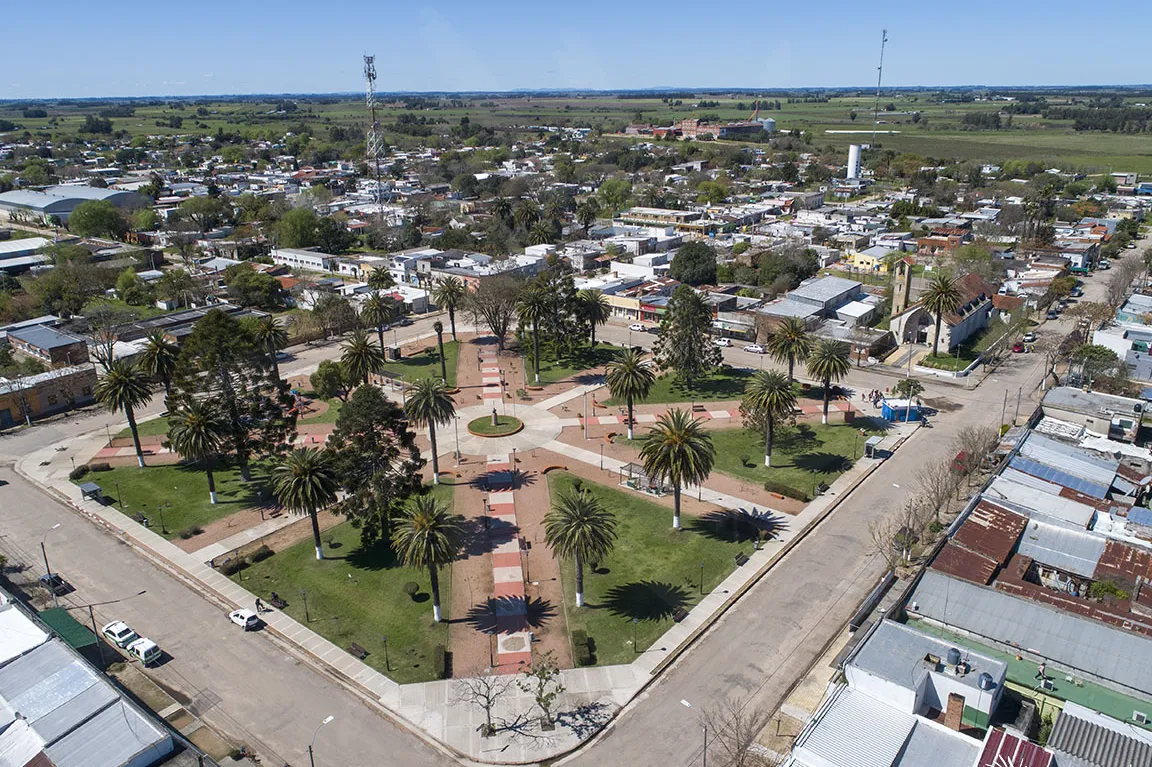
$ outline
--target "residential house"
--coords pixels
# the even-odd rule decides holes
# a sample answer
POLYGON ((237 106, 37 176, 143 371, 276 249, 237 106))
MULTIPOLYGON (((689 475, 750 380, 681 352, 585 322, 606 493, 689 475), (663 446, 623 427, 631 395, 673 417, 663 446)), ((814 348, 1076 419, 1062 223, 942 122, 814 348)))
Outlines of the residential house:
POLYGON ((34 325, 7 330, 8 341, 17 354, 43 363, 51 367, 71 366, 88 362, 88 345, 86 340, 46 325, 34 325))

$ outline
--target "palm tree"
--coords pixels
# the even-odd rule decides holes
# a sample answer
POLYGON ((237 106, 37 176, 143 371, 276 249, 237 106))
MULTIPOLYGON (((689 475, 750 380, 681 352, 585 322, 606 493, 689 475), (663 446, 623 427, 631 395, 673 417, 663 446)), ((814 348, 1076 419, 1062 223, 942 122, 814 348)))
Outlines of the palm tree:
POLYGON ((371 344, 368 334, 363 330, 356 330, 342 345, 341 364, 346 372, 348 380, 360 383, 367 384, 370 374, 380 372, 384 367, 386 361, 382 348, 371 344))
POLYGON ((701 427, 701 422, 693 418, 689 411, 675 408, 661 416, 646 437, 639 453, 647 476, 668 481, 673 486, 674 500, 673 529, 680 530, 681 491, 685 484, 702 484, 707 478, 715 461, 715 451, 711 436, 701 427))
POLYGON ((265 315, 247 318, 245 325, 256 346, 267 353, 276 382, 281 380, 276 353, 288 345, 288 335, 272 315, 265 315))
POLYGON ((533 339, 533 354, 535 382, 539 383, 540 378, 539 331, 540 322, 547 318, 553 310, 551 298, 548 294, 540 285, 533 283, 522 292, 518 301, 517 312, 519 320, 523 325, 530 325, 533 339))
POLYGON ((438 280, 433 289, 433 299, 436 304, 446 310, 449 315, 451 332, 453 340, 457 340, 455 321, 456 310, 462 305, 467 293, 467 288, 459 278, 454 276, 449 276, 438 280))
POLYGON ((135 409, 146 405, 152 398, 148 375, 136 365, 122 360, 109 360, 104 374, 95 387, 95 398, 113 411, 123 411, 127 419, 134 444, 139 466, 143 468, 145 464, 134 413, 135 409))
POLYGON ((388 289, 394 287, 395 281, 388 269, 374 268, 370 272, 366 280, 368 287, 377 293, 388 289))
POLYGON ((745 393, 743 404, 746 412, 765 418, 765 466, 770 468, 775 424, 776 420, 788 416, 795 409, 797 398, 794 385, 784 374, 774 371, 760 371, 753 376, 745 393))
POLYGON ((446 361, 444 349, 443 334, 443 323, 438 320, 433 323, 433 329, 437 336, 437 340, 440 362, 442 376, 442 380, 446 383, 446 361))
MULTIPOLYGON (((376 331, 380 348, 384 348, 383 332, 396 316, 396 302, 390 297, 378 292, 367 297, 362 304, 361 317, 376 331)), ((372 273, 375 274, 382 270, 377 270, 372 273)))
POLYGON ((417 568, 428 567, 432 597, 434 622, 442 621, 438 573, 439 567, 451 564, 458 554, 463 536, 462 524, 463 517, 451 513, 447 507, 430 495, 417 496, 399 522, 394 533, 392 544, 399 559, 407 566, 417 568))
POLYGON ((847 376, 851 369, 850 348, 847 343, 830 339, 822 339, 814 346, 807 360, 807 368, 810 376, 821 381, 823 393, 823 404, 822 423, 826 425, 831 391, 831 383, 847 376))
POLYGON ((556 239, 554 228, 552 222, 548 221, 539 221, 532 226, 529 232, 529 244, 533 245, 552 244, 556 239))
POLYGON ((610 307, 606 298, 601 291, 589 289, 579 290, 576 297, 577 303, 577 313, 580 319, 589 325, 590 329, 591 347, 595 351, 596 343, 596 327, 607 322, 611 314, 610 307))
POLYGON ((429 431, 433 470, 433 484, 439 484, 439 476, 436 437, 436 425, 449 423, 455 414, 455 407, 446 383, 442 380, 429 377, 416 380, 408 392, 405 410, 412 423, 418 426, 426 426, 429 431))
POLYGON ((506 224, 509 224, 512 218, 512 206, 510 202, 507 198, 501 196, 494 199, 491 208, 493 214, 506 224))
POLYGON ((586 560, 593 563, 603 560, 611 551, 617 536, 617 524, 614 514, 605 508, 602 502, 585 488, 577 489, 573 488, 561 493, 544 518, 546 542, 557 557, 570 558, 574 561, 576 606, 584 607, 583 564, 586 560))
POLYGON ((163 383, 166 401, 172 394, 172 379, 175 373, 179 354, 179 347, 168 339, 162 331, 154 330, 148 333, 145 340, 145 345, 139 360, 140 367, 154 379, 158 379, 163 383))
POLYGON ((562 222, 567 209, 565 203, 560 199, 558 195, 553 195, 548 198, 542 209, 543 217, 551 221, 562 222))
POLYGON ((600 207, 594 198, 589 198, 577 206, 576 213, 576 217, 586 233, 592 223, 594 223, 600 212, 600 207))
POLYGON ((281 504, 291 512, 309 515, 313 534, 316 560, 324 559, 317 516, 319 510, 335 502, 339 482, 332 452, 321 449, 308 447, 294 448, 272 470, 273 489, 281 504))
POLYGON ((215 404, 208 400, 192 400, 169 418, 168 438, 173 450, 188 461, 203 463, 207 476, 211 504, 217 503, 213 471, 214 463, 222 448, 229 431, 228 424, 215 404))
POLYGON ((956 281, 946 274, 938 274, 933 277, 921 298, 922 305, 930 312, 935 315, 935 330, 932 355, 935 357, 938 353, 938 345, 941 329, 943 315, 954 311, 960 306, 962 298, 956 281))
POLYGON ((517 226, 525 230, 529 229, 540 220, 540 211, 536 203, 531 200, 523 200, 515 206, 513 213, 513 219, 517 226))
POLYGON ((767 351, 777 362, 788 362, 788 381, 794 381, 794 368, 796 360, 805 359, 811 352, 813 343, 803 319, 796 317, 787 317, 779 324, 767 344, 767 351))
POLYGON ((629 348, 620 353, 606 368, 606 382, 613 397, 618 399, 622 398, 626 401, 628 414, 628 440, 634 439, 633 420, 633 410, 635 402, 646 398, 655 382, 656 376, 651 366, 644 361, 643 351, 634 348, 629 348))

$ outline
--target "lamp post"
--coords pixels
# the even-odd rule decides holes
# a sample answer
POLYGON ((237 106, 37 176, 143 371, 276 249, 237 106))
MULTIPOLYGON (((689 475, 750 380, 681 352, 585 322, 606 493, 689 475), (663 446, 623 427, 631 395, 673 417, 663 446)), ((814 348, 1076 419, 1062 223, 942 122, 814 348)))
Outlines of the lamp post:
POLYGON ((40 543, 47 576, 48 576, 48 585, 52 593, 55 607, 59 607, 58 597, 51 578, 52 573, 46 552, 46 547, 45 543, 47 535, 52 531, 62 526, 62 523, 57 523, 46 531, 43 535, 40 543))
POLYGON ((158 513, 160 518, 161 528, 161 532, 166 535, 168 533, 164 519, 163 513, 163 509, 166 504, 162 502, 158 507, 158 513))
POLYGON ((604 468, 604 445, 605 444, 601 443, 600 448, 600 469, 603 470, 604 468))
POLYGON ((587 391, 586 389, 583 394, 584 404, 584 437, 586 441, 588 438, 588 427, 589 419, 587 391))
POLYGON ((704 572, 705 564, 702 560, 700 563, 700 573, 699 590, 701 594, 703 594, 704 576, 704 572))
POLYGON ((117 503, 118 507, 121 512, 123 511, 122 498, 119 486, 118 480, 114 480, 117 496, 117 503))
POLYGON ((314 732, 313 738, 308 747, 309 760, 311 767, 315 767, 313 748, 316 738, 321 727, 333 721, 334 717, 335 716, 329 715, 319 724, 314 732))
POLYGON ((460 451, 459 434, 458 428, 460 419, 459 416, 455 416, 454 421, 455 438, 456 448, 455 452, 456 464, 459 467, 461 455, 460 451))
POLYGON ((639 652, 638 647, 638 624, 639 620, 637 616, 632 618, 633 630, 633 640, 634 654, 639 652))

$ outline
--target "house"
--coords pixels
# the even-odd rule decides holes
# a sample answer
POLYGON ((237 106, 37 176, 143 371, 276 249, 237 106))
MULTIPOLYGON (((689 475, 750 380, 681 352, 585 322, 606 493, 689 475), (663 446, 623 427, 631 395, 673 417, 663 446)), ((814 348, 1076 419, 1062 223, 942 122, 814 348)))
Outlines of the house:
POLYGON ((1051 388, 1045 395, 1042 404, 1044 414, 1067 422, 1080 425, 1093 432, 1124 442, 1134 442, 1141 420, 1145 404, 1142 400, 1064 386, 1051 388))
POLYGON ((11 427, 18 423, 30 424, 32 420, 92 404, 97 378, 94 368, 89 364, 70 367, 61 367, 43 373, 12 379, 0 377, 0 429, 11 427))
POLYGON ((851 263, 853 267, 862 271, 881 273, 887 273, 889 262, 896 251, 880 245, 875 245, 864 250, 853 253, 851 263))
MULTIPOLYGON (((968 273, 955 282, 960 295, 960 303, 956 310, 945 314, 942 318, 939 347, 950 350, 963 343, 974 334, 988 327, 997 312, 992 300, 997 288, 976 274, 968 273)), ((890 318, 890 328, 899 343, 932 344, 934 340, 936 317, 918 302, 890 318)))
POLYGON ((319 272, 332 272, 337 271, 339 260, 337 256, 310 250, 290 248, 273 248, 271 255, 274 264, 286 266, 290 268, 319 272))
POLYGON ((33 325, 7 331, 7 338, 13 349, 18 354, 41 362, 51 367, 70 366, 88 362, 88 348, 86 340, 45 325, 33 325))

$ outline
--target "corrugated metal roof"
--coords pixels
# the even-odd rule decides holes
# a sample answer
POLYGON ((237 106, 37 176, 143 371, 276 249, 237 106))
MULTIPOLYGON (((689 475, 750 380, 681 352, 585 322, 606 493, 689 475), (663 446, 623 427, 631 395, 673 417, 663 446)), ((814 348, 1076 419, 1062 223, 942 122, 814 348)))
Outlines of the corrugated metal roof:
POLYGON ((1001 473, 997 479, 1001 478, 1014 482, 1018 484, 1022 484, 1032 489, 1051 495, 1059 495, 1064 486, 1048 481, 1008 466, 1001 473))
POLYGON ((1059 484, 1091 497, 1099 499, 1105 498, 1111 485, 1111 478, 1106 485, 1087 480, 1056 468, 1018 455, 1010 461, 1010 467, 1052 483, 1059 484))
POLYGON ((1152 527, 1152 511, 1146 508, 1137 506, 1133 506, 1129 511, 1127 517, 1128 522, 1138 525, 1152 527))
POLYGON ((150 752, 151 758, 140 763, 153 764, 173 751, 171 736, 133 710, 123 700, 118 700, 78 727, 66 737, 48 747, 46 752, 56 767, 105 767, 109 765, 122 765, 134 762, 138 755, 150 752))
POLYGON ((931 563, 932 569, 983 585, 989 585, 999 570, 1000 565, 988 557, 957 545, 954 541, 948 541, 931 563))
POLYGON ((983 555, 1001 566, 1006 562, 1027 522, 1027 517, 1013 512, 989 500, 982 499, 954 535, 952 540, 965 548, 983 555))
POLYGON ((37 626, 13 604, 0 605, 0 665, 16 657, 47 641, 49 635, 37 626))
MULTIPOLYGON (((906 625, 884 619, 852 658, 850 664, 863 671, 907 689, 917 689, 922 676, 930 670, 922 661, 928 653, 946 659, 948 650, 955 645, 906 625)), ((963 676, 949 676, 951 682, 969 687, 974 691, 979 690, 978 681, 980 672, 988 672, 997 682, 1003 678, 1007 668, 1004 662, 963 648, 971 671, 963 676)))
POLYGON ((1022 555, 1030 557, 1036 561, 1067 572, 1089 578, 1093 577, 1099 560, 1105 549, 1106 538, 1033 520, 1028 526, 1020 540, 1018 551, 1022 555))
POLYGON ((1105 544, 1104 551, 1099 560, 1096 573, 1093 574, 1096 579, 1113 578, 1134 584, 1137 578, 1152 579, 1152 555, 1147 550, 1126 544, 1114 539, 1108 539, 1105 544))
POLYGON ((1021 447, 1020 454, 1035 461, 1057 467, 1067 472, 1096 483, 1110 485, 1119 465, 1118 461, 1101 458, 1097 454, 1069 445, 1033 432, 1025 441, 1021 447))
POLYGON ((1148 735, 1130 726, 1074 703, 1067 703, 1053 726, 1047 745, 1057 753, 1058 762, 1061 766, 1074 764, 1066 756, 1079 760, 1076 764, 1093 767, 1152 767, 1152 742, 1148 742, 1148 735))
POLYGON ((897 758, 915 723, 915 717, 880 702, 852 688, 844 687, 836 694, 813 727, 797 741, 795 749, 809 752, 831 764, 858 767, 890 767, 897 758))
POLYGON ((993 729, 988 735, 975 767, 1005 767, 1009 764, 1013 767, 1049 767, 1053 761, 1053 755, 1036 744, 1000 729, 993 729))
POLYGON ((944 730, 918 720, 902 752, 892 767, 971 767, 981 750, 981 743, 966 736, 944 730))
POLYGON ((909 604, 911 612, 992 640, 1006 643, 1013 642, 1057 663, 1147 694, 1152 694, 1152 664, 1131 662, 1135 658, 1147 658, 1152 651, 1152 640, 1050 607, 929 570, 925 572, 909 604))

